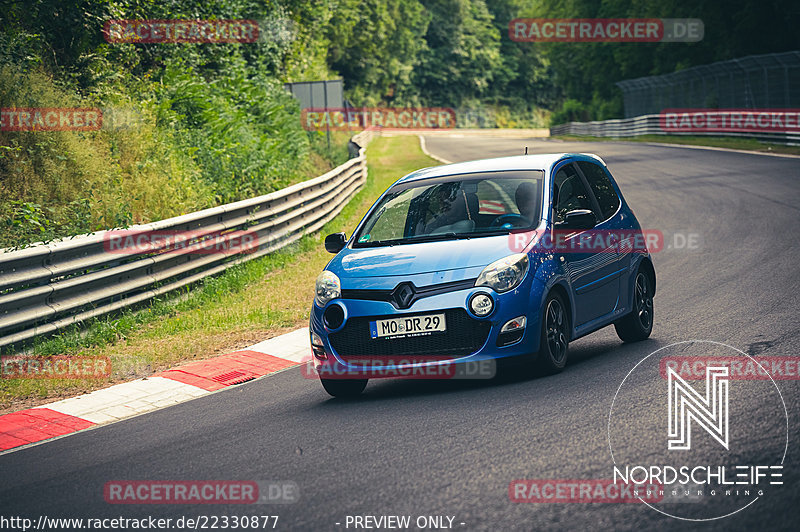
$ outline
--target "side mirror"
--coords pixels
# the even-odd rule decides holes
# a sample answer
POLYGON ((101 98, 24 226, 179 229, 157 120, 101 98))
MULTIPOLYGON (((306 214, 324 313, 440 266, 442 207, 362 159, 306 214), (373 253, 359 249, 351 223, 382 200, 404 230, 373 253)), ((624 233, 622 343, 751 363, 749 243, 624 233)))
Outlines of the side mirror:
POLYGON ((336 233, 326 236, 324 243, 325 243, 325 249, 330 253, 336 254, 344 248, 346 244, 346 235, 343 231, 339 233, 336 233))
POLYGON ((566 213, 565 219, 563 223, 558 225, 562 227, 570 229, 592 229, 596 224, 596 217, 592 211, 585 209, 576 209, 566 213))

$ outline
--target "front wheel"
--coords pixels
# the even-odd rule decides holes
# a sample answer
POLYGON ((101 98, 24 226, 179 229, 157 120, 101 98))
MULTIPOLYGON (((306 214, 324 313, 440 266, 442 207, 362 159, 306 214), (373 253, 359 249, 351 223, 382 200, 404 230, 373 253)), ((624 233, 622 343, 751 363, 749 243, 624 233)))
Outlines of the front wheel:
POLYGON ((544 374, 554 374, 562 371, 566 364, 570 332, 569 319, 566 305, 560 295, 556 293, 551 293, 545 302, 541 333, 540 348, 536 361, 537 370, 544 374))
POLYGON ((632 342, 644 340, 650 336, 653 325, 653 294, 652 283, 649 276, 640 269, 637 273, 635 281, 635 291, 632 311, 628 314, 614 323, 615 329, 620 339, 625 342, 632 342))
POLYGON ((327 379, 321 378, 320 380, 323 387, 327 393, 334 397, 343 398, 352 398, 360 395, 367 385, 368 379, 327 379))

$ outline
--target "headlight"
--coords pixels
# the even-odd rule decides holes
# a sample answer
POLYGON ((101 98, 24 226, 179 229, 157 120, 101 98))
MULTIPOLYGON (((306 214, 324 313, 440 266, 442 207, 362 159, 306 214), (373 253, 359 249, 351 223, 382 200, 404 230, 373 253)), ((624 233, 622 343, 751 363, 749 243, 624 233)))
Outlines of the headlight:
POLYGON ((528 256, 524 253, 520 253, 507 256, 490 264, 481 272, 476 281, 475 286, 487 286, 499 293, 505 292, 514 289, 520 284, 528 270, 529 264, 528 256))
POLYGON ((333 273, 326 270, 321 273, 316 280, 315 295, 315 302, 319 307, 323 307, 330 301, 341 296, 341 287, 339 278, 333 273))

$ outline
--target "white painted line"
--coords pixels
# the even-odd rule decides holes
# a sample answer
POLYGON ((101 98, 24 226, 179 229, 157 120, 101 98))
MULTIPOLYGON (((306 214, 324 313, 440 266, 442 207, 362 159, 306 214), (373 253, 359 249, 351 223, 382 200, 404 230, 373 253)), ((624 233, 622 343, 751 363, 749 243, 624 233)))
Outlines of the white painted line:
POLYGON ((418 135, 420 141, 420 145, 421 149, 425 155, 441 162, 444 164, 450 164, 453 162, 446 159, 437 156, 433 154, 427 150, 426 143, 425 139, 423 135, 418 135))
POLYGON ((36 408, 47 408, 65 414, 84 419, 97 424, 101 424, 126 418, 211 393, 198 387, 161 377, 149 377, 95 391, 88 394, 43 405, 36 408))
POLYGON ((114 420, 121 420, 136 415, 137 411, 124 405, 115 405, 101 410, 98 412, 91 412, 81 415, 82 418, 97 424, 101 424, 96 420, 100 418, 95 415, 100 414, 105 420, 108 416, 116 419, 114 420))
POLYGON ((766 152, 719 147, 694 145, 665 143, 647 142, 636 142, 636 144, 643 144, 652 146, 669 147, 675 147, 691 149, 698 149, 729 152, 777 157, 792 158, 800 158, 800 155, 766 152))
POLYGON ((308 326, 283 335, 269 339, 254 345, 246 349, 259 352, 290 361, 301 363, 311 359, 309 331, 308 326))
POLYGON ((509 128, 505 129, 497 128, 480 128, 476 129, 464 128, 447 129, 441 128, 437 129, 436 128, 427 130, 411 129, 402 130, 398 129, 389 132, 384 132, 382 136, 391 136, 418 135, 423 134, 427 136, 436 137, 462 138, 469 137, 500 138, 547 138, 550 136, 548 128, 523 129, 509 128))
MULTIPOLYGON (((603 142, 645 145, 663 147, 670 147, 719 151, 788 158, 800 158, 800 155, 776 153, 709 146, 667 143, 649 142, 640 142, 618 138, 607 137, 610 140, 565 140, 543 136, 534 140, 536 141, 563 142, 603 142)), ((418 134, 422 151, 428 156, 445 164, 450 164, 453 162, 433 154, 427 150, 425 139, 422 134, 418 134)), ((460 135, 449 134, 436 136, 447 136, 453 138, 464 137, 460 135)), ((473 136, 480 136, 480 130, 470 130, 471 133, 477 133, 473 136)), ((499 137, 492 134, 487 131, 486 137, 499 137)), ((529 135, 518 138, 529 138, 529 135)))
MULTIPOLYGON (((203 396, 223 391, 227 388, 214 391, 209 391, 199 387, 162 377, 149 377, 115 385, 80 396, 41 405, 34 408, 44 408, 89 421, 95 424, 87 430, 171 406, 203 396)), ((304 362, 311 359, 309 331, 306 327, 259 343, 247 349, 260 352, 299 363, 304 362)), ((1 451, 0 455, 43 444, 78 433, 78 431, 1 451)))
POLYGON ((583 140, 579 138, 575 139, 567 140, 555 138, 543 139, 536 139, 540 141, 565 143, 610 143, 630 145, 642 145, 649 146, 707 150, 769 156, 773 157, 794 158, 800 158, 800 155, 767 152, 710 146, 682 144, 663 142, 642 142, 620 138, 607 137, 608 140, 583 140))

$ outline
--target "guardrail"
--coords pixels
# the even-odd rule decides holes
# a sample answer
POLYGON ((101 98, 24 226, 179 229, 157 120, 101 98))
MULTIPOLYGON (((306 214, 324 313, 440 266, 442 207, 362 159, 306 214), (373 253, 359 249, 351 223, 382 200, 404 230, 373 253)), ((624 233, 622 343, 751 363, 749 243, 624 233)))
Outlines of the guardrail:
POLYGON ((142 234, 164 232, 191 235, 191 240, 178 252, 167 239, 151 239, 145 253, 125 253, 109 249, 110 237, 120 231, 103 231, 19 250, 3 252, 0 256, 0 348, 20 344, 37 336, 52 333, 67 326, 122 309, 172 291, 241 263, 275 251, 319 229, 339 213, 365 181, 367 174, 365 147, 377 132, 365 131, 353 137, 352 141, 358 149, 357 156, 323 175, 269 194, 151 223, 127 228, 125 234, 142 234), (251 237, 253 247, 226 248, 225 241, 240 237, 244 232, 251 237), (204 241, 210 239, 222 244, 223 251, 203 252, 204 241))
POLYGON ((576 135, 619 138, 646 135, 705 136, 751 138, 766 142, 793 145, 800 145, 800 134, 794 133, 765 131, 756 133, 748 132, 668 132, 661 127, 661 114, 650 114, 624 119, 617 119, 587 122, 571 122, 550 128, 550 136, 565 135, 576 135))

